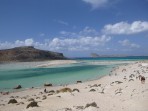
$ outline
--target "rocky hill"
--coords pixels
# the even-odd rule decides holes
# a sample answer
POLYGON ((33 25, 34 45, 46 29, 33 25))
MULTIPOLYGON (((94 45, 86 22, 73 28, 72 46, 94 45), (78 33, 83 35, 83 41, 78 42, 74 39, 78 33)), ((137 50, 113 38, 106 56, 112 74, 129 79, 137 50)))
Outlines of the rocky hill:
POLYGON ((51 60, 63 59, 66 59, 66 57, 64 57, 62 53, 53 52, 49 51, 40 50, 35 48, 32 46, 25 46, 23 47, 18 47, 10 49, 0 50, 0 62, 7 62, 16 61, 20 62, 35 61, 51 60))

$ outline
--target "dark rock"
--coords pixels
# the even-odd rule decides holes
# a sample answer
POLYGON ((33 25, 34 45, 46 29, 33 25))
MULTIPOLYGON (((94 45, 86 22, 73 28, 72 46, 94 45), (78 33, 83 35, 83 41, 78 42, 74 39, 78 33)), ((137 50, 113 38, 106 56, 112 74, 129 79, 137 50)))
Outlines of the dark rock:
POLYGON ((100 87, 101 87, 101 84, 97 85, 100 87))
POLYGON ((79 89, 75 89, 77 88, 73 89, 73 92, 78 91, 76 92, 80 92, 79 89))
POLYGON ((104 89, 105 91, 104 87, 100 93, 103 94, 104 94, 104 89))
POLYGON ((82 81, 77 81, 77 83, 82 83, 82 81))
POLYGON ((15 89, 21 89, 22 87, 23 86, 19 85, 14 88, 15 89))
POLYGON ((95 84, 91 87, 99 87, 97 86, 99 85, 95 84))
POLYGON ((33 101, 34 102, 29 103, 26 108, 33 107, 38 107, 38 106, 37 102, 33 101))
POLYGON ((67 92, 71 92, 73 91, 69 88, 63 88, 59 90, 57 90, 57 93, 63 92, 61 93, 67 92))
POLYGON ((29 98, 28 101, 34 101, 34 99, 33 98, 29 98))
POLYGON ((72 111, 72 109, 70 108, 65 108, 65 111, 72 111))
POLYGON ((136 75, 132 74, 128 77, 131 78, 136 77, 134 76, 136 75))
POLYGON ((134 79, 130 79, 129 82, 132 81, 134 81, 134 79))
POLYGON ((85 108, 87 108, 91 106, 94 107, 98 108, 97 104, 94 102, 92 103, 86 104, 85 108))
POLYGON ((43 92, 38 93, 41 94, 43 94, 43 92))
POLYGON ((52 90, 47 93, 56 93, 54 92, 56 91, 52 90))
POLYGON ((0 104, 0 106, 5 106, 5 104, 0 104))
POLYGON ((20 102, 20 104, 24 104, 24 102, 20 102))
POLYGON ((115 82, 113 82, 109 84, 112 86, 115 82))
POLYGON ((14 96, 9 97, 12 98, 14 98, 14 96))
POLYGON ((52 84, 50 83, 45 83, 44 86, 52 86, 52 84))
POLYGON ((49 94, 47 95, 49 96, 54 95, 51 93, 49 94))
POLYGON ((84 109, 84 106, 76 106, 76 109, 80 110, 84 109))
POLYGON ((95 92, 97 90, 94 89, 92 89, 88 92, 95 92))
POLYGON ((12 103, 13 104, 18 102, 14 99, 10 99, 8 103, 8 104, 12 103))
POLYGON ((15 104, 18 105, 20 105, 20 103, 15 104))
POLYGON ((120 92, 116 92, 115 95, 123 93, 119 91, 120 92))
POLYGON ((17 98, 19 98, 19 96, 14 97, 17 98))
POLYGON ((98 85, 96 84, 95 84, 91 86, 90 84, 90 88, 94 87, 98 87, 98 85))
POLYGON ((44 94, 42 100, 48 99, 47 98, 47 96, 45 95, 44 94))
POLYGON ((119 81, 115 81, 115 83, 120 84, 124 82, 119 81))
POLYGON ((36 99, 40 99, 40 97, 36 97, 36 99))

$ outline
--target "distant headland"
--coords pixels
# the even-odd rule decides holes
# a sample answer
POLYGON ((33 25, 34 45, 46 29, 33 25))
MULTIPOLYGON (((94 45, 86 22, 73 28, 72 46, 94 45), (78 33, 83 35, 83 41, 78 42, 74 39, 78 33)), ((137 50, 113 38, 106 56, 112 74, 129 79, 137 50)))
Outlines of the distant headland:
POLYGON ((25 62, 36 61, 51 60, 57 60, 66 59, 66 58, 63 54, 63 53, 54 52, 50 51, 48 51, 37 49, 32 46, 25 46, 21 47, 17 47, 10 49, 0 50, 0 62, 25 62))
POLYGON ((89 56, 94 57, 128 57, 128 55, 118 55, 120 54, 116 55, 118 54, 112 55, 100 55, 96 53, 91 53, 91 55, 89 56))

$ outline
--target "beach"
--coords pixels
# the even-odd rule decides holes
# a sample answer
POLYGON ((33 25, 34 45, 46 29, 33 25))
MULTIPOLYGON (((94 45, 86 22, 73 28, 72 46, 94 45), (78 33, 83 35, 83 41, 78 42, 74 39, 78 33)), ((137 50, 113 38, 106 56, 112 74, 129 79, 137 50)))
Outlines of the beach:
POLYGON ((50 61, 44 62, 39 63, 41 64, 36 65, 36 67, 44 67, 55 66, 59 65, 72 64, 77 63, 77 61, 73 60, 52 60, 49 62, 50 61))
POLYGON ((140 61, 132 63, 125 65, 121 65, 113 68, 111 72, 107 75, 99 79, 85 82, 78 81, 74 84, 58 86, 48 86, 40 88, 33 88, 27 89, 23 91, 13 92, 10 93, 5 95, 2 93, 0 95, 0 111, 147 111, 148 109, 147 102, 148 104, 148 61, 140 61), (139 75, 141 75, 145 77, 145 82, 141 82, 141 80, 139 80, 139 75), (29 107, 31 102, 35 102, 36 103, 33 107, 29 107), (16 102, 7 104, 9 103, 11 99, 16 100, 16 102))

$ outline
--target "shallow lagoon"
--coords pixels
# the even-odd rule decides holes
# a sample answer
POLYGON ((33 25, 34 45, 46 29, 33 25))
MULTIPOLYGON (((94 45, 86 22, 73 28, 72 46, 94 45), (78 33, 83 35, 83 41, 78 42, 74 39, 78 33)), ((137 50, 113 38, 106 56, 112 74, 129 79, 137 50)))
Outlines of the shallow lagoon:
POLYGON ((117 66, 118 65, 125 64, 133 62, 135 62, 136 59, 132 60, 123 60, 125 59, 119 60, 106 60, 88 59, 77 59, 78 63, 65 65, 54 66, 42 68, 40 67, 36 67, 37 65, 41 63, 42 62, 32 62, 18 63, 0 64, 0 90, 10 90, 19 84, 24 88, 38 87, 42 87, 44 84, 45 83, 51 83, 54 85, 62 85, 76 83, 77 80, 86 81, 96 79, 108 74, 109 74, 113 67, 117 66))

